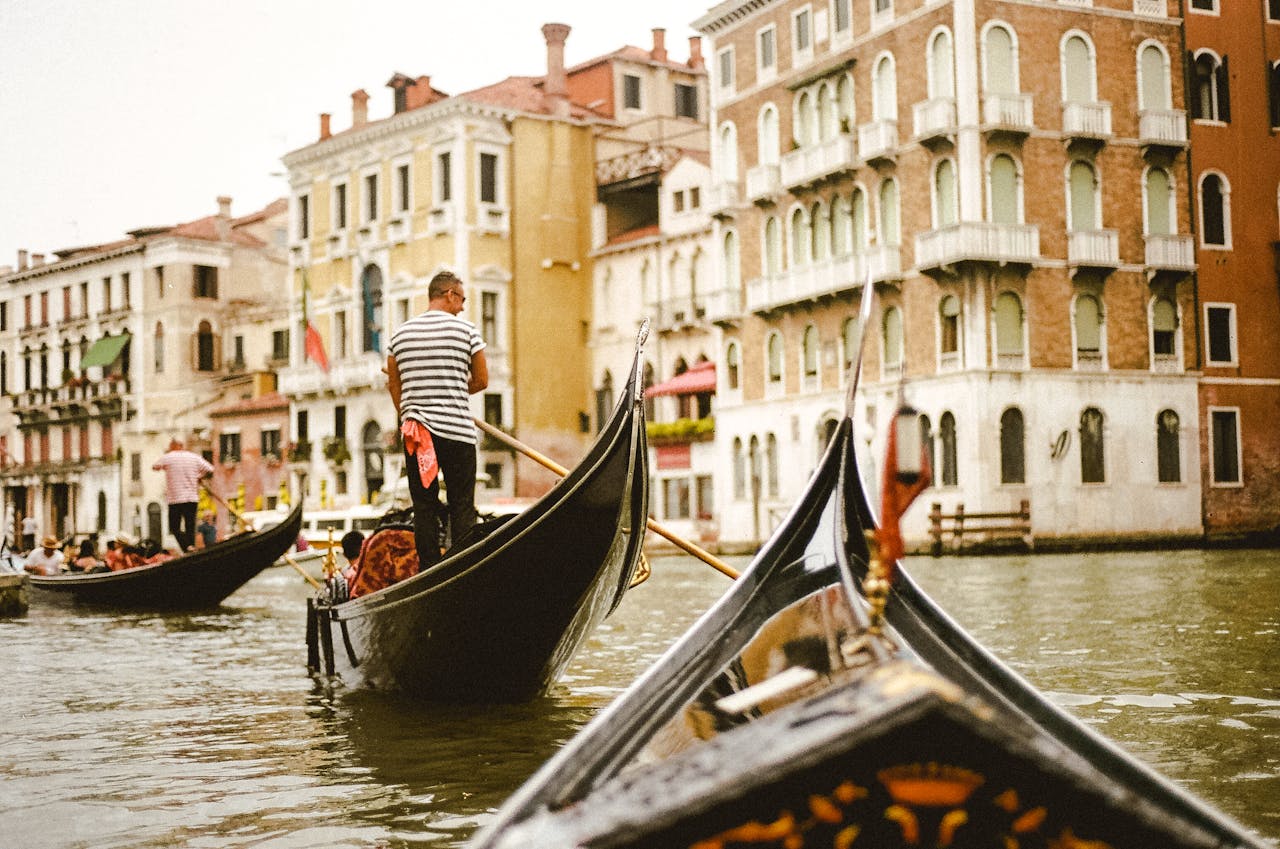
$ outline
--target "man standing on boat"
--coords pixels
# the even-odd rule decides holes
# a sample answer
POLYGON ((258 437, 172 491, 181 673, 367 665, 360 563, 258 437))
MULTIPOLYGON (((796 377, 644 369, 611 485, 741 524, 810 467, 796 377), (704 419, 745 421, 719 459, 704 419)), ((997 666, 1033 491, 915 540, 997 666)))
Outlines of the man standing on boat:
POLYGON ((463 281, 450 271, 441 271, 430 280, 428 310, 404 323, 392 334, 387 361, 388 388, 404 438, 408 484, 414 508, 415 541, 421 570, 439 560, 439 475, 443 475, 447 489, 451 540, 456 542, 475 523, 476 437, 468 397, 488 386, 488 370, 484 353, 485 343, 473 323, 459 317, 466 301, 463 281))
POLYGON ((164 471, 166 479, 166 497, 168 504, 169 529, 177 541, 182 552, 190 550, 194 545, 199 483, 213 474, 213 467, 199 455, 186 450, 182 441, 175 438, 170 441, 169 449, 153 466, 154 470, 164 471))

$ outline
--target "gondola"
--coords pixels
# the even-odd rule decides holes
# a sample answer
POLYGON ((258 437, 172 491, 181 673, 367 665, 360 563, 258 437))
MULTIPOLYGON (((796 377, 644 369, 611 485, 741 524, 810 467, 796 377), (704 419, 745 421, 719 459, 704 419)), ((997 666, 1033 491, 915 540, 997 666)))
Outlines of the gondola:
POLYGON ((844 417, 804 494, 732 588, 670 650, 529 779, 469 843, 470 849, 648 847, 977 847, 1095 849, 1130 847, 1262 847, 1268 845, 1068 716, 983 649, 933 604, 900 567, 890 585, 864 533, 876 526, 859 476, 851 416, 844 417))
POLYGON ((424 571, 375 592, 335 604, 316 598, 308 613, 308 666, 344 686, 400 691, 418 699, 443 702, 521 702, 545 693, 598 622, 620 602, 640 559, 648 508, 647 448, 639 376, 641 346, 648 332, 642 328, 626 389, 583 461, 539 500, 473 543, 464 545, 424 571))
POLYGON ((302 519, 302 508, 299 504, 281 523, 260 532, 241 532, 206 548, 195 550, 163 562, 119 571, 82 574, 68 573, 52 576, 31 575, 30 582, 38 604, 40 597, 66 600, 81 604, 131 611, 189 611, 214 607, 274 562, 296 542, 302 519))

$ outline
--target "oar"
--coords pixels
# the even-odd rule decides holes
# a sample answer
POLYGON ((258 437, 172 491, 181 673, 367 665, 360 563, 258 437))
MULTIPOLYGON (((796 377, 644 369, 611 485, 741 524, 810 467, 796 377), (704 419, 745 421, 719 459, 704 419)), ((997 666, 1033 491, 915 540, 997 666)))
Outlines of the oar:
MULTIPOLYGON (((735 569, 693 543, 683 539, 661 525, 652 518, 647 518, 647 528, 668 540, 686 552, 706 563, 728 577, 735 579, 741 574, 735 569)), ((568 475, 568 470, 553 460, 488 423, 478 419, 472 419, 481 430, 544 466, 562 477, 568 475)))
POLYGON ((238 527, 242 529, 248 527, 248 524, 242 515, 233 508, 223 499, 219 496, 206 484, 202 481, 200 485, 206 493, 228 511, 229 515, 235 519, 238 527))
POLYGON ((296 570, 297 570, 302 577, 316 589, 323 592, 326 586, 312 576, 298 563, 289 554, 283 554, 283 559, 296 570))

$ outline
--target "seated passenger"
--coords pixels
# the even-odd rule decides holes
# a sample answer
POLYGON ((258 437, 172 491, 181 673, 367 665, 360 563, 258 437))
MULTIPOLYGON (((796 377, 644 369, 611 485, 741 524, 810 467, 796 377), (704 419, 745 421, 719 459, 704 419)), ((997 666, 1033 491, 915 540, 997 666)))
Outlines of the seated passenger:
POLYGON ((40 548, 35 549, 27 555, 25 566, 26 572, 44 576, 51 576, 59 574, 65 559, 63 554, 59 549, 59 542, 55 537, 47 536, 42 539, 40 548))
POLYGON ((103 564, 96 555, 94 540, 85 538, 80 544, 77 556, 72 561, 70 565, 71 570, 87 573, 104 570, 103 564))
POLYGON ((143 558, 141 550, 137 548, 135 540, 128 534, 124 532, 119 532, 113 541, 114 545, 109 544, 105 560, 109 569, 113 571, 119 571, 143 565, 143 558))
POLYGON ((342 552, 348 563, 347 568, 341 571, 348 585, 353 581, 357 570, 363 544, 365 540, 364 534, 356 529, 345 533, 341 540, 342 552))
POLYGON ((352 599, 386 587, 417 574, 419 566, 418 556, 413 531, 399 528, 387 528, 376 532, 369 538, 360 555, 358 567, 350 583, 349 594, 352 599))

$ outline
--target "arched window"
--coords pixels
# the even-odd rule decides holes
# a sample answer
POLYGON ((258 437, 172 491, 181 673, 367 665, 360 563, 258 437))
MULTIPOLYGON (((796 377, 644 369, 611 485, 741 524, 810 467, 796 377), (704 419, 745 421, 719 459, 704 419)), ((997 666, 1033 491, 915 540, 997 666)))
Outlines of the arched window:
POLYGON ((858 321, 854 318, 846 318, 842 324, 841 331, 842 362, 844 370, 849 370, 858 354, 856 348, 858 342, 857 337, 858 321))
POLYGON ((881 182, 879 196, 880 204, 880 235, 881 245, 885 247, 895 247, 901 244, 898 193, 898 187, 896 181, 891 178, 881 182))
POLYGON ((834 139, 840 130, 836 97, 834 88, 829 83, 823 83, 818 90, 819 135, 820 141, 825 142, 834 139))
POLYGON ((1102 354, 1103 324, 1101 306, 1096 296, 1084 294, 1076 298, 1074 315, 1075 319, 1076 351, 1078 363, 1100 363, 1102 354))
POLYGON ((732 466, 733 482, 733 495, 735 499, 746 499, 746 458, 741 438, 735 437, 733 441, 733 462, 732 466))
POLYGON ((852 250, 852 218, 849 200, 842 196, 838 196, 833 199, 831 215, 832 253, 838 257, 848 256, 852 250))
MULTIPOLYGON (((723 261, 725 289, 734 296, 740 291, 740 257, 738 245, 738 236, 735 230, 727 230, 724 235, 723 250, 723 261)), ((693 276, 696 272, 697 263, 696 258, 691 267, 691 294, 696 297, 696 280, 693 276)))
POLYGON ((776 498, 779 494, 779 470, 777 437, 772 433, 767 433, 765 444, 765 463, 767 475, 767 492, 770 497, 776 498))
POLYGON ((772 104, 768 104, 761 109, 759 120, 758 158, 761 165, 777 165, 780 157, 779 126, 779 121, 776 107, 772 104))
POLYGON ((929 43, 928 80, 928 94, 931 99, 944 98, 954 98, 954 65, 950 32, 943 29, 936 32, 929 43))
POLYGON ((213 371, 216 367, 216 339, 209 321, 200 321, 196 336, 196 371, 213 371))
POLYGON ((608 419, 614 405, 613 379, 611 373, 606 370, 596 391, 596 430, 599 431, 608 419))
POLYGON ((1088 41, 1082 35, 1074 34, 1065 39, 1062 46, 1063 85, 1063 102, 1068 103, 1092 103, 1096 101, 1096 78, 1094 68, 1094 53, 1088 41))
POLYGON ((101 532, 106 530, 107 526, 108 516, 107 496, 105 491, 99 490, 97 497, 97 512, 96 529, 101 532))
POLYGON ((1162 483, 1177 483, 1181 481, 1180 457, 1180 419, 1176 412, 1170 409, 1165 409, 1158 414, 1156 420, 1156 429, 1158 481, 1162 483))
POLYGON ((767 360, 766 367, 767 383, 771 386, 781 387, 783 379, 783 344, 781 334, 774 332, 769 335, 767 345, 767 360))
POLYGON ((154 368, 154 372, 158 374, 163 373, 164 369, 164 332, 162 323, 157 322, 155 327, 154 336, 154 358, 153 362, 154 368))
POLYGON ((1210 173, 1203 176, 1201 180, 1201 238, 1204 245, 1228 247, 1230 240, 1229 193, 1225 179, 1218 174, 1210 173))
POLYGON ((810 224, 812 240, 812 257, 815 262, 820 262, 829 258, 831 253, 830 246, 830 224, 823 206, 816 202, 810 209, 810 224))
POLYGON ((1212 52, 1202 51, 1193 61, 1191 71, 1191 94, 1190 98, 1191 118, 1199 120, 1230 121, 1230 108, 1228 67, 1226 56, 1220 60, 1212 52))
POLYGON ((1155 359, 1176 360, 1176 354, 1177 312, 1174 303, 1168 298, 1160 297, 1155 300, 1152 306, 1152 349, 1155 359))
POLYGON ((999 154, 991 158, 989 175, 990 203, 989 215, 991 223, 1011 225, 1020 223, 1019 178, 1017 166, 1013 158, 1006 154, 999 154))
POLYGON ((1096 172, 1088 163, 1077 160, 1071 163, 1069 170, 1069 213, 1068 229, 1077 232, 1098 230, 1098 200, 1099 196, 1096 172))
POLYGON ((1096 408, 1087 408, 1081 413, 1079 438, 1081 453, 1081 479, 1083 483, 1101 483, 1105 481, 1104 464, 1104 420, 1101 411, 1096 408))
POLYGON ((930 418, 922 413, 919 417, 919 424, 922 442, 925 451, 931 478, 930 486, 936 486, 940 483, 937 472, 935 435, 932 433, 930 418))
POLYGON ((839 421, 833 417, 824 418, 819 427, 817 444, 818 446, 817 459, 820 459, 830 445, 833 438, 839 427, 839 421))
POLYGON ((773 277, 780 275, 782 271, 782 240, 781 225, 776 217, 771 216, 766 220, 764 229, 765 251, 765 268, 766 276, 773 277))
POLYGON ((726 389, 731 390, 736 390, 740 388, 740 353, 737 341, 731 341, 728 345, 726 351, 726 389))
POLYGON ((642 376, 642 384, 644 391, 644 413, 647 421, 653 421, 655 417, 656 407, 656 399, 648 394, 648 390, 655 385, 655 370, 651 362, 645 362, 643 367, 642 376))
POLYGON ((943 159, 936 164, 934 174, 933 198, 934 202, 934 228, 942 228, 955 224, 958 217, 954 163, 949 159, 943 159))
POLYGON ((1020 360, 1024 355, 1023 332, 1024 320, 1021 301, 1016 294, 1007 291, 999 294, 995 302, 995 331, 997 356, 1001 358, 1016 358, 1020 360))
POLYGON ((808 218, 805 210, 797 207, 791 214, 791 268, 797 268, 809 264, 811 257, 811 238, 808 218))
POLYGON ((381 344, 383 321, 383 285, 381 271, 377 265, 369 264, 363 271, 361 277, 362 325, 362 350, 368 352, 382 352, 381 344))
POLYGON ((880 57, 875 66, 873 74, 873 99, 872 108, 874 121, 895 121, 897 117, 897 102, 896 73, 892 55, 886 54, 880 57))
POLYGON ((724 182, 735 183, 738 179, 738 150, 735 125, 731 122, 726 122, 720 127, 718 152, 720 171, 724 182))
POLYGON ((1173 234, 1173 190, 1168 172, 1161 168, 1151 168, 1146 173, 1144 183, 1144 217, 1145 235, 1169 235, 1173 234))
POLYGON ((941 299, 939 306, 939 335, 940 349, 945 360, 949 354, 954 358, 958 356, 960 349, 960 319, 961 311, 959 298, 949 293, 941 299))
POLYGON ((747 468, 750 491, 750 496, 754 499, 760 495, 760 489, 762 481, 761 456, 759 441, 758 437, 752 436, 749 443, 747 458, 747 468))
POLYGON ((1002 414, 1000 423, 1001 471, 1001 482, 1007 484, 1021 484, 1026 482, 1025 471, 1025 432, 1023 415, 1017 407, 1010 407, 1002 414))
POLYGON ((1164 111, 1172 108, 1167 54, 1155 43, 1149 43, 1141 48, 1139 55, 1139 73, 1140 77, 1139 96, 1139 109, 1143 111, 1164 111))
POLYGON ((812 145, 817 141, 816 110, 813 96, 807 91, 802 91, 796 101, 795 112, 793 120, 793 130, 797 144, 801 147, 807 147, 812 145))
POLYGON ((819 364, 819 338, 817 328, 813 325, 808 325, 804 331, 802 343, 802 357, 804 377, 809 380, 816 380, 818 376, 819 364))
POLYGON ((882 338, 884 371, 890 373, 895 373, 902 368, 903 348, 903 339, 902 316, 900 309, 894 305, 885 309, 882 319, 882 338))
POLYGON ((869 242, 867 204, 866 193, 859 187, 855 187, 851 197, 851 212, 853 240, 853 249, 856 254, 864 254, 869 242))
POLYGON ((855 112, 854 89, 852 79, 847 73, 840 77, 837 87, 837 104, 842 131, 847 132, 851 130, 855 123, 855 112))
POLYGON ((942 486, 958 486, 957 449, 957 442, 956 423, 954 415, 950 411, 943 413, 940 422, 941 461, 941 471, 939 477, 942 486))
POLYGON ((990 26, 983 36, 983 75, 984 91, 990 94, 1015 94, 1018 90, 1017 64, 1013 39, 1010 31, 1003 26, 990 26))

